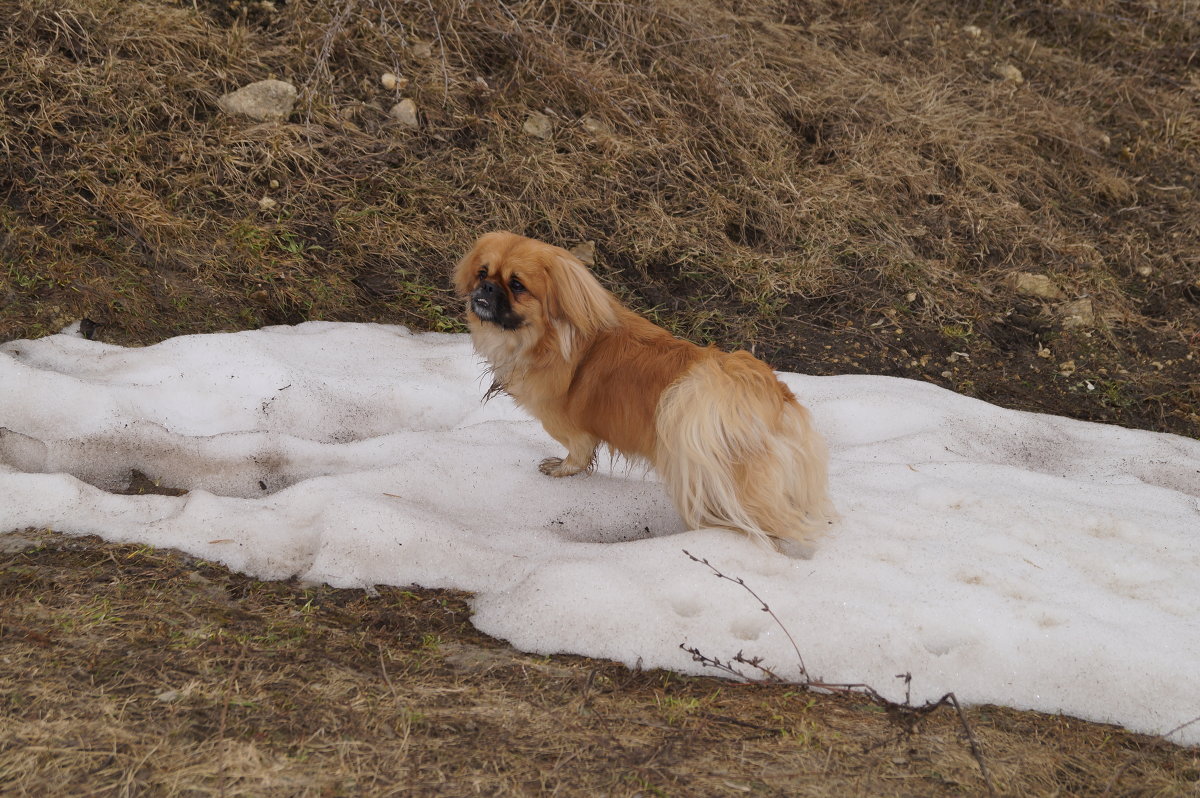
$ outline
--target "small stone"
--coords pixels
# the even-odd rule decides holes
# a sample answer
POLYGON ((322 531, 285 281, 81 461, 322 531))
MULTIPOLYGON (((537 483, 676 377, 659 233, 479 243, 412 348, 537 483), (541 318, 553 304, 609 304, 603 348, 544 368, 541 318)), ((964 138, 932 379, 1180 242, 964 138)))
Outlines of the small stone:
POLYGON ((411 45, 410 50, 415 57, 425 59, 431 57, 432 53, 432 48, 429 43, 417 41, 411 45))
POLYGON ((908 292, 905 296, 905 300, 910 303, 915 302, 918 296, 916 292, 908 292))
POLYGON ((386 72, 381 75, 380 80, 381 85, 387 90, 393 90, 397 88, 399 84, 399 79, 397 75, 391 72, 386 72))
POLYGON ((975 25, 967 25, 962 28, 963 33, 972 38, 979 38, 982 34, 982 29, 975 25))
POLYGON ((217 102, 219 108, 229 114, 245 116, 260 122, 277 121, 284 121, 291 113, 298 95, 297 89, 288 82, 276 80, 262 80, 221 96, 217 102))
POLYGON ((1153 268, 1147 265, 1143 265, 1136 268, 1137 274, 1143 277, 1149 277, 1153 272, 1153 268))
POLYGON ((1037 357, 1045 359, 1050 359, 1052 356, 1052 352, 1047 347, 1041 346, 1037 351, 1037 357))
POLYGON ((405 98, 393 106, 390 111, 390 116, 403 126, 412 129, 418 128, 420 124, 415 103, 411 98, 405 98))
POLYGON ((258 202, 259 208, 264 211, 269 211, 275 208, 278 204, 274 199, 264 195, 258 202))
POLYGON ((1059 364, 1059 375, 1068 377, 1074 374, 1076 370, 1076 365, 1074 360, 1068 360, 1059 364))
POLYGON ((569 251, 573 255, 586 265, 591 266, 595 264, 595 242, 590 240, 573 246, 569 251))
POLYGON ((612 130, 610 126, 602 120, 588 114, 581 119, 581 125, 589 134, 600 136, 607 136, 612 135, 612 130))
POLYGON ((524 132, 532 136, 543 139, 547 139, 551 137, 553 130, 553 123, 548 115, 538 112, 533 112, 526 119, 523 125, 524 132))
POLYGON ((1003 80, 1019 85, 1023 83, 1025 79, 1021 71, 1016 67, 1010 64, 1002 64, 995 67, 995 73, 1003 80))
POLYGON ((278 189, 280 185, 279 181, 275 179, 271 179, 268 184, 270 189, 278 189))
POLYGON ((1010 285, 1017 294, 1047 300, 1063 300, 1066 296, 1050 278, 1044 275, 1025 272, 1018 272, 1009 278, 1010 285))
POLYGON ((1137 193, 1133 186, 1126 180, 1114 174, 1107 173, 1098 174, 1094 183, 1096 190, 1103 196, 1113 201, 1124 204, 1131 203, 1136 204, 1137 193))
POLYGON ((1095 324, 1096 318, 1094 306, 1091 299, 1084 298, 1062 304, 1057 310, 1064 328, 1090 327, 1095 324))

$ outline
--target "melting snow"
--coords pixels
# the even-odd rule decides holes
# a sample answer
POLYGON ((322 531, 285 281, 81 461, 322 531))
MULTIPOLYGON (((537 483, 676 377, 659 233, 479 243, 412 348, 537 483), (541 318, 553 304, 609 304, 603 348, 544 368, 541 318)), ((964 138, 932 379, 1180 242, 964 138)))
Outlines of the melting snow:
MULTIPOLYGON (((570 652, 687 672, 703 672, 679 644, 725 659, 741 650, 793 678, 799 670, 787 638, 742 588, 713 576, 682 553, 684 548, 755 588, 796 638, 811 673, 828 681, 869 683, 896 699, 904 694, 895 674, 912 672, 914 701, 954 690, 962 700, 1065 713, 1160 734, 1200 713, 1200 441, 1007 410, 917 381, 880 377, 782 377, 811 409, 830 446, 832 495, 842 515, 805 561, 770 552, 731 532, 683 529, 654 475, 604 462, 593 476, 554 480, 538 474, 536 463, 559 450, 539 426, 503 397, 481 404, 486 380, 465 336, 419 334, 389 326, 312 323, 240 333, 182 337, 144 348, 120 348, 66 334, 0 345, 0 532, 35 527, 179 549, 261 578, 297 577, 343 587, 416 584, 474 591, 475 625, 532 653, 570 652), (121 495, 134 469, 186 495, 121 495)), ((1200 724, 1173 736, 1176 742, 1200 743, 1200 724)))

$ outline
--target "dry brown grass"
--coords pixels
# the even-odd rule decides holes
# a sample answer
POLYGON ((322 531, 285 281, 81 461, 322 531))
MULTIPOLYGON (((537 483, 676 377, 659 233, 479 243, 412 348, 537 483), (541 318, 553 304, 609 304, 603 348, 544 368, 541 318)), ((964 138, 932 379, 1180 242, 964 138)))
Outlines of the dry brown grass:
MULTIPOLYGON (((470 626, 467 596, 443 591, 381 587, 375 597, 356 591, 259 582, 173 552, 25 531, 28 548, 0 555, 0 793, 23 796, 74 795, 644 795, 950 796, 984 794, 983 782, 954 712, 933 713, 910 735, 868 700, 801 693, 786 685, 745 685, 660 672, 631 672, 615 664, 574 657, 542 658, 521 654, 479 634, 470 626)), ((993 707, 967 710, 999 795, 1195 795, 1200 773, 1200 753, 1108 726, 993 707)))
POLYGON ((0 338, 45 334, 80 316, 94 317, 111 340, 144 342, 175 334, 315 319, 383 320, 458 330, 458 311, 446 287, 446 269, 482 229, 507 228, 566 244, 595 239, 601 278, 627 299, 685 335, 754 348, 780 367, 820 372, 869 370, 923 377, 994 401, 1195 434, 1200 232, 1199 21, 1194 0, 1171 3, 1065 0, 1059 3, 734 2, 730 0, 475 2, 444 0, 233 1, 16 0, 0 8, 0 131, 3 252, 9 282, 0 338), (301 101, 288 124, 257 124, 217 111, 218 94, 273 75, 300 87, 301 101), (1064 330, 1052 305, 1014 295, 1007 280, 1017 270, 1049 274, 1071 298, 1090 297, 1102 319, 1096 329, 1064 330), (402 96, 416 100, 422 129, 404 130, 386 112, 402 96), (521 129, 530 113, 548 113, 554 130, 545 141, 521 129), (1001 79, 995 69, 1007 63, 1024 73, 1023 85, 1001 79), (390 70, 411 82, 387 91, 378 78, 390 70), (1057 375, 1066 360, 1076 362, 1076 375, 1057 375))

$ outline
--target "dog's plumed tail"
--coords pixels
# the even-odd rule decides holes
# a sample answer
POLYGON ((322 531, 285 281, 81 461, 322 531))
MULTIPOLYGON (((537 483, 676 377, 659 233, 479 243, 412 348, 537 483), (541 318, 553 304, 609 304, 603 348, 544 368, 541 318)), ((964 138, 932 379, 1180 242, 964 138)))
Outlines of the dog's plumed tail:
POLYGON ((769 545, 771 538, 804 542, 835 515, 827 493, 826 449, 823 441, 813 428, 808 412, 765 364, 744 352, 728 354, 710 350, 662 394, 656 413, 657 442, 654 463, 684 521, 692 528, 715 527, 741 530, 769 545))

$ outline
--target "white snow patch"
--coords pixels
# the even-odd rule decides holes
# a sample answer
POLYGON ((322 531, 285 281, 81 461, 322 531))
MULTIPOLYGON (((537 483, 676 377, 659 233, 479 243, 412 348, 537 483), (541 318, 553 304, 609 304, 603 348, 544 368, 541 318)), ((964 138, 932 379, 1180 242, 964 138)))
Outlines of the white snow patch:
MULTIPOLYGON (((809 407, 830 446, 832 496, 842 515, 805 561, 774 554, 731 532, 683 529, 655 476, 604 463, 591 478, 548 479, 536 471, 541 458, 561 453, 540 427, 503 397, 481 404, 486 380, 465 336, 411 333, 395 326, 311 323, 242 333, 181 337, 142 349, 110 346, 67 334, 0 345, 0 532, 36 527, 179 549, 261 578, 298 577, 342 587, 416 584, 473 591, 476 626, 527 651, 575 653, 686 672, 702 672, 679 643, 725 659, 741 650, 791 677, 799 671, 786 636, 744 591, 686 558, 683 548, 744 580, 767 601, 799 643, 810 672, 832 682, 868 682, 895 699, 904 693, 894 674, 912 672, 915 701, 953 690, 964 701, 1059 712, 1161 734, 1200 711, 1200 441, 1003 409, 922 383, 888 377, 780 375, 809 407), (188 493, 182 496, 118 495, 134 469, 188 493)), ((1171 739, 1200 743, 1198 724, 1171 739)))

